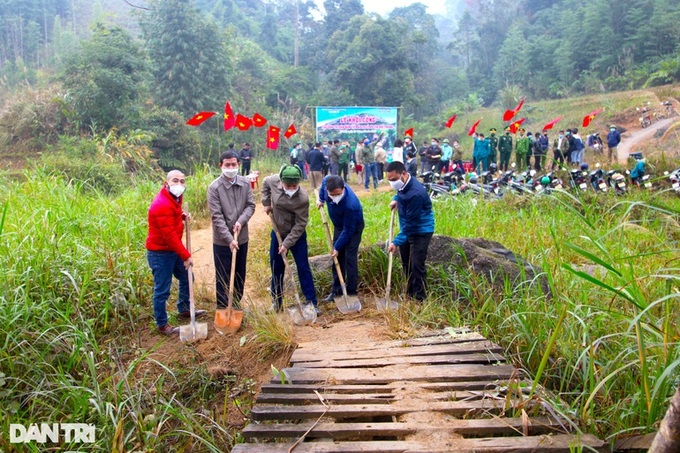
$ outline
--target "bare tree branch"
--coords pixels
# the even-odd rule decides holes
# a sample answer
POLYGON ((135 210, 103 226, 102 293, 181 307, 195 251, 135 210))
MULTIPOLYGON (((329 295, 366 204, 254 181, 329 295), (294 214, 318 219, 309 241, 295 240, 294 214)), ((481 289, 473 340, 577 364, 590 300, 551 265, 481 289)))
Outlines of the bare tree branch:
POLYGON ((150 11, 151 9, 147 7, 139 6, 135 5, 131 3, 127 0, 124 0, 125 3, 134 8, 136 8, 144 10, 150 11))

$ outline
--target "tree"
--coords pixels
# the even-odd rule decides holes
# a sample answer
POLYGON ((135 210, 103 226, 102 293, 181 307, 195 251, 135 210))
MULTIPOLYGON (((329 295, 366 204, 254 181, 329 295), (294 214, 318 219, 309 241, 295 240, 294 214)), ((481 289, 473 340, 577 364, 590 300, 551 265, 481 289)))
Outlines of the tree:
POLYGON ((405 52, 405 29, 397 23, 389 22, 378 17, 355 16, 346 30, 336 32, 329 46, 329 58, 335 71, 330 75, 333 84, 341 91, 346 89, 356 103, 364 105, 395 105, 399 106, 414 102, 414 78, 412 70, 413 62, 409 61, 405 52))
POLYGON ((142 30, 148 46, 148 51, 153 63, 154 83, 153 90, 156 102, 160 105, 180 112, 185 115, 192 115, 198 111, 221 111, 231 90, 230 82, 232 69, 229 58, 229 49, 216 25, 204 16, 188 2, 181 0, 153 1, 151 14, 142 21, 142 30))
POLYGON ((503 86, 507 84, 525 87, 529 71, 529 59, 526 50, 526 41, 523 30, 527 27, 525 20, 517 19, 511 26, 505 39, 499 51, 497 59, 493 71, 498 86, 503 86))
POLYGON ((74 106, 75 114, 83 126, 97 126, 105 129, 124 126, 125 119, 134 113, 135 104, 140 97, 148 74, 148 68, 143 53, 129 34, 118 27, 110 27, 97 23, 91 39, 83 43, 80 51, 74 54, 67 60, 63 75, 64 85, 68 90, 74 106))

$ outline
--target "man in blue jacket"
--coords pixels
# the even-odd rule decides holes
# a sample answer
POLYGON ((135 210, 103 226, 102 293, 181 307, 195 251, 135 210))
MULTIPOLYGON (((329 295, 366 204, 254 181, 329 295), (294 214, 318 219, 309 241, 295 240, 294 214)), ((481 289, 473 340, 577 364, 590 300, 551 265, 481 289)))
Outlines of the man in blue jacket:
POLYGON ((609 133, 607 134, 608 156, 609 163, 612 163, 612 158, 618 159, 617 150, 618 145, 621 141, 621 137, 615 125, 611 125, 609 133))
MULTIPOLYGON (((323 179, 317 202, 317 207, 322 209, 323 203, 327 204, 329 215, 334 228, 333 237, 333 248, 332 255, 337 257, 346 285, 348 295, 356 295, 358 282, 358 253, 363 230, 365 225, 362 206, 358 198, 348 185, 343 180, 340 176, 332 175, 323 179)), ((333 277, 332 291, 324 300, 328 302, 333 302, 334 296, 342 294, 342 290, 337 274, 335 266, 332 267, 333 277)))
POLYGON ((391 162, 386 169, 386 176, 390 184, 397 192, 389 207, 393 210, 398 207, 400 230, 388 247, 389 252, 394 253, 399 250, 402 261, 402 265, 408 281, 407 292, 408 296, 420 302, 426 298, 426 262, 429 244, 434 231, 434 217, 431 201, 424 186, 406 171, 403 162, 391 162))

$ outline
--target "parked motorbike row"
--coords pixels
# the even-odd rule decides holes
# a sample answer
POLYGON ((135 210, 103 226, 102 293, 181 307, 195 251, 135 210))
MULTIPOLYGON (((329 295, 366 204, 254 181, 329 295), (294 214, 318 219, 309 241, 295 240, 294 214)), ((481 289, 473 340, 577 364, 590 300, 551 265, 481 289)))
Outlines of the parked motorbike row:
MULTIPOLYGON (((419 175, 431 198, 460 195, 465 193, 492 198, 499 198, 508 193, 527 195, 549 194, 561 190, 569 190, 585 192, 612 192, 620 195, 626 193, 631 186, 647 190, 654 189, 649 173, 639 178, 630 178, 630 171, 610 170, 606 171, 597 164, 595 169, 591 171, 587 166, 566 171, 566 184, 559 175, 565 176, 565 170, 559 172, 553 171, 540 175, 534 170, 528 170, 521 172, 517 172, 513 169, 503 172, 498 172, 493 168, 478 175, 474 173, 466 174, 462 171, 455 169, 444 174, 428 171, 419 175)), ((680 168, 668 175, 674 190, 680 194, 680 168)))

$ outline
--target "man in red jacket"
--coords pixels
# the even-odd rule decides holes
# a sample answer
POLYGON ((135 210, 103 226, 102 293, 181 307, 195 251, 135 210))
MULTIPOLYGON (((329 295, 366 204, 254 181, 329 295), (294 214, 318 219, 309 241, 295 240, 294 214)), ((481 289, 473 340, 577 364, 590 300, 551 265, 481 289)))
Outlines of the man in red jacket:
MULTIPOLYGON (((148 212, 148 222, 149 232, 146 240, 147 258, 154 280, 154 293, 153 297, 154 315, 159 332, 166 335, 178 334, 179 328, 169 325, 166 307, 166 303, 169 298, 173 274, 179 283, 179 296, 177 306, 180 318, 190 318, 189 305, 188 272, 189 266, 194 265, 191 255, 182 242, 184 228, 183 221, 187 214, 182 211, 182 195, 186 187, 185 175, 180 170, 173 170, 168 173, 167 178, 162 188, 152 202, 148 212)), ((196 310, 196 317, 205 314, 206 310, 196 310)))

